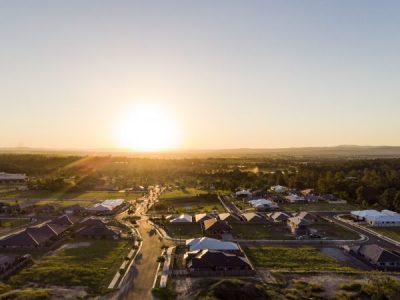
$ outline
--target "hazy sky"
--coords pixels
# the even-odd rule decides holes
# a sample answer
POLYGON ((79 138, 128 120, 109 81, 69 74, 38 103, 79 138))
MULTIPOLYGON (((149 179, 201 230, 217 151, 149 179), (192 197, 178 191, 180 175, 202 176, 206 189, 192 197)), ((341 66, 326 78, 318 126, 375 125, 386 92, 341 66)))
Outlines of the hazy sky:
POLYGON ((188 1, 90 1, 86 0, 44 1, 0 0, 0 146, 63 147, 86 148, 117 147, 115 129, 120 119, 135 104, 149 101, 162 107, 182 131, 181 148, 279 147, 351 144, 372 145, 400 145, 400 1, 337 0, 333 1, 233 1, 188 1))

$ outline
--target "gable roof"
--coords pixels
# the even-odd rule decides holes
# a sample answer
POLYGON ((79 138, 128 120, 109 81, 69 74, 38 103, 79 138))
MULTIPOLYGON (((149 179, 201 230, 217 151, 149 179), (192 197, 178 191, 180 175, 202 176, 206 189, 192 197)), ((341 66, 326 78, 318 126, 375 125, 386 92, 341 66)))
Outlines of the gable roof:
POLYGON ((69 226, 73 225, 73 223, 67 215, 62 215, 64 216, 61 216, 55 219, 50 222, 51 224, 55 224, 63 226, 69 226))
POLYGON ((192 221, 192 216, 187 214, 182 214, 170 220, 170 223, 191 223, 192 221))
POLYGON ((283 221, 287 220, 290 216, 287 214, 283 212, 274 212, 269 215, 269 217, 275 221, 283 221))
POLYGON ((76 232, 77 235, 84 236, 112 236, 119 235, 120 232, 115 228, 108 226, 104 224, 100 225, 101 224, 96 224, 86 227, 82 228, 76 232))
POLYGON ((194 216, 195 220, 195 222, 201 222, 206 220, 209 219, 213 218, 214 216, 208 213, 199 213, 194 216))
POLYGON ((207 250, 200 250, 195 257, 191 258, 188 264, 188 268, 200 269, 205 268, 228 267, 236 267, 247 268, 251 269, 249 262, 243 257, 241 257, 235 254, 227 253, 219 251, 207 250))
POLYGON ((93 225, 106 224, 100 219, 99 219, 92 217, 88 217, 90 218, 86 218, 78 224, 86 226, 93 225))
POLYGON ((242 216, 246 221, 251 222, 257 221, 258 222, 263 222, 265 221, 263 217, 256 213, 253 213, 249 212, 251 213, 246 213, 242 214, 242 216))
POLYGON ((52 238, 58 236, 58 235, 57 231, 48 224, 46 224, 40 227, 30 227, 26 229, 26 232, 30 234, 39 244, 43 244, 45 243, 52 238))
POLYGON ((376 263, 385 263, 396 262, 400 262, 400 256, 397 255, 375 244, 371 244, 367 245, 363 245, 359 248, 358 252, 366 257, 376 263))
POLYGON ((218 216, 220 220, 230 222, 240 222, 242 221, 239 216, 233 213, 220 213, 218 216))
POLYGON ((226 242, 211 238, 205 237, 201 237, 203 238, 197 238, 186 240, 186 246, 190 247, 189 248, 189 251, 194 251, 207 249, 210 250, 239 250, 238 244, 230 242, 226 242))
POLYGON ((206 220, 203 222, 203 226, 204 230, 208 231, 209 230, 214 230, 218 231, 223 230, 230 230, 231 228, 231 227, 227 222, 216 219, 217 218, 214 218, 206 220))
POLYGON ((6 237, 0 240, 0 246, 5 247, 34 247, 39 246, 39 242, 30 234, 26 231, 22 231, 22 232, 17 233, 6 237))

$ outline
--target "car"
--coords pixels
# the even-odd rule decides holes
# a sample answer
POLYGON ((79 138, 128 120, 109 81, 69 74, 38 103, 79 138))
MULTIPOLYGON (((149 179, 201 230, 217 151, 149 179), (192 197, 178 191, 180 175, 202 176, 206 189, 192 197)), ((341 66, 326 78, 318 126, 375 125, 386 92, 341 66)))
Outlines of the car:
POLYGON ((321 236, 317 234, 310 234, 309 237, 313 239, 321 239, 321 236))

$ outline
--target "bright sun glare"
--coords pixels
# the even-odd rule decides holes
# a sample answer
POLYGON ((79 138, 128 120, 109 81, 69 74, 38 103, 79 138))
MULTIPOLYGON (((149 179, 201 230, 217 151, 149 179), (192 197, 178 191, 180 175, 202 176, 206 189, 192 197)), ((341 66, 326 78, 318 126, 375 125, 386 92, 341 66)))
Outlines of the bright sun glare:
POLYGON ((128 148, 133 150, 150 152, 164 150, 176 147, 179 141, 179 135, 177 125, 175 121, 168 112, 162 107, 158 105, 143 104, 134 107, 127 111, 125 115, 121 119, 117 128, 117 134, 118 142, 121 147, 128 148))

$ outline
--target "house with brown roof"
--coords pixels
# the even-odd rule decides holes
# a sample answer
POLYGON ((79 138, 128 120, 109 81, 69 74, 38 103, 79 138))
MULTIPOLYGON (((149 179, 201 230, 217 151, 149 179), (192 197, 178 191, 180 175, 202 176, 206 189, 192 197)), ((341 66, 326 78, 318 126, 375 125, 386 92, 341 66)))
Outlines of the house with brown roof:
POLYGON ((26 231, 21 231, 21 232, 10 235, 0 240, 0 247, 3 248, 32 248, 39 247, 41 246, 39 242, 30 234, 26 231))
POLYGON ((205 250, 199 250, 199 251, 192 253, 188 256, 186 261, 186 265, 190 272, 203 271, 238 271, 253 270, 250 264, 246 258, 232 253, 226 253, 221 251, 205 250))
POLYGON ((400 269, 400 255, 396 253, 383 248, 375 244, 369 244, 367 245, 361 245, 355 246, 350 248, 350 253, 354 254, 371 265, 379 269, 387 269, 396 270, 400 269))
POLYGON ((120 238, 121 234, 121 230, 115 227, 105 225, 104 223, 98 224, 96 224, 81 228, 74 234, 78 237, 90 238, 99 239, 116 239, 120 238))
POLYGON ((209 213, 199 213, 201 214, 196 214, 194 217, 196 223, 200 223, 205 221, 206 220, 214 218, 214 215, 209 213))
POLYGON ((241 215, 244 220, 245 221, 249 223, 266 223, 266 219, 260 215, 256 213, 245 213, 241 215))
POLYGON ((270 213, 267 215, 269 219, 273 222, 278 223, 285 223, 290 217, 291 216, 283 212, 273 212, 275 213, 270 213))
POLYGON ((217 218, 214 218, 206 220, 202 223, 202 228, 204 232, 208 234, 215 235, 221 234, 230 233, 232 228, 231 227, 227 222, 219 220, 217 218))
POLYGON ((222 221, 224 221, 230 223, 238 223, 242 222, 242 221, 238 215, 233 213, 220 213, 218 216, 218 218, 222 221))
POLYGON ((68 215, 83 214, 87 212, 86 208, 78 204, 76 204, 64 208, 64 213, 68 215))
POLYGON ((319 221, 319 220, 318 216, 315 215, 308 212, 303 211, 301 212, 295 213, 292 215, 310 223, 315 223, 319 221))

